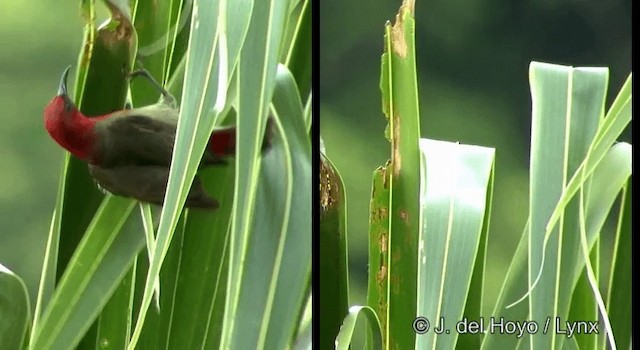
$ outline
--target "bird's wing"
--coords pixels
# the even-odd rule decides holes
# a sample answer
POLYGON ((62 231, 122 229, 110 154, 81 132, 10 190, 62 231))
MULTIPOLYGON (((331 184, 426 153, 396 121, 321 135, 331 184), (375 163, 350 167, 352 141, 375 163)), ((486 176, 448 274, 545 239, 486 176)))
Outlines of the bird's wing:
POLYGON ((98 123, 96 127, 96 137, 97 141, 95 150, 97 163, 106 168, 130 165, 147 166, 145 165, 170 166, 176 130, 176 123, 171 119, 165 119, 149 117, 143 115, 133 114, 134 115, 121 116, 107 119, 98 123))

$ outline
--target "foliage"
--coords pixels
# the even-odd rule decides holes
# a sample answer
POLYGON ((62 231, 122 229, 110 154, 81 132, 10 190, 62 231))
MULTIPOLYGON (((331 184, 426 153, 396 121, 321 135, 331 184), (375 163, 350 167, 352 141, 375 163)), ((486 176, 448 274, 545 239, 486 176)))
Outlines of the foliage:
MULTIPOLYGON (((494 149, 412 137, 418 120, 413 11, 413 3, 405 0, 394 23, 386 26, 381 82, 383 109, 389 121, 387 135, 391 142, 391 161, 374 172, 370 216, 369 249, 369 288, 366 308, 352 306, 338 334, 322 334, 321 337, 335 338, 338 346, 345 348, 351 343, 355 318, 360 310, 364 310, 371 330, 367 339, 370 349, 381 335, 386 349, 424 348, 461 349, 488 348, 514 348, 527 344, 536 349, 630 347, 630 315, 613 311, 611 294, 617 295, 616 305, 630 303, 630 282, 620 279, 621 274, 630 274, 629 248, 619 245, 631 235, 629 221, 631 161, 631 145, 615 142, 631 120, 631 75, 606 114, 604 107, 609 70, 601 68, 577 68, 533 62, 530 66, 530 81, 533 104, 529 220, 503 285, 499 300, 491 312, 484 311, 482 304, 484 293, 497 286, 485 284, 486 253, 494 178, 494 149), (581 322, 597 324, 598 335, 586 328, 579 334, 567 335, 568 328, 581 322), (613 246, 606 244, 605 221, 608 217, 616 221, 613 246), (500 333, 493 320, 528 326, 519 334, 507 327, 500 333), (412 217, 406 207, 414 205, 420 208, 418 234, 413 234, 412 217), (403 190, 402 177, 420 173, 419 183, 403 190), (421 155, 419 163, 411 157, 416 151, 421 155), (406 193, 420 193, 419 199, 412 199, 406 193), (606 263, 609 256, 615 257, 611 264, 606 263), (449 329, 437 334, 438 327, 449 329)), ((321 251, 321 256, 336 256, 337 251, 321 251)))
POLYGON ((58 200, 54 210, 37 301, 32 315, 25 290, 17 277, 4 269, 2 293, 23 293, 9 305, 2 304, 2 315, 14 315, 2 321, 20 325, 18 320, 31 319, 22 332, 0 327, 2 348, 16 344, 35 349, 168 347, 174 344, 211 348, 280 348, 305 341, 297 338, 310 288, 310 243, 311 207, 309 194, 293 190, 310 184, 311 155, 308 131, 310 116, 304 106, 310 102, 309 70, 310 50, 297 49, 310 24, 308 1, 235 2, 175 0, 148 7, 151 3, 106 2, 112 18, 95 29, 96 8, 93 1, 84 1, 81 7, 85 25, 85 41, 80 54, 76 82, 76 102, 85 114, 98 115, 122 108, 128 95, 135 107, 155 102, 158 93, 136 81, 129 92, 124 73, 139 62, 179 97, 181 112, 165 206, 155 214, 147 204, 140 204, 142 223, 131 214, 136 205, 135 201, 98 192, 89 176, 85 164, 67 155, 60 182, 58 200), (206 188, 222 205, 214 212, 181 209, 209 135, 215 126, 232 123, 234 114, 237 127, 237 156, 228 166, 202 172, 206 188), (260 147, 268 113, 274 121, 272 148, 261 157, 260 147), (295 66, 295 74, 279 62, 295 66), (154 214, 159 224, 154 232, 154 214), (147 241, 147 252, 140 251, 147 241))

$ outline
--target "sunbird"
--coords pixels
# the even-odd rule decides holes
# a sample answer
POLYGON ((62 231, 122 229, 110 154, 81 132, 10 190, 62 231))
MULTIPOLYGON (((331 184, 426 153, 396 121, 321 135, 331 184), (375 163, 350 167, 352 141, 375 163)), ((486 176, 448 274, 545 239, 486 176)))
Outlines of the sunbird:
MULTIPOLYGON (((66 83, 70 65, 62 74, 57 94, 44 109, 44 122, 46 130, 55 141, 74 156, 88 163, 89 172, 101 188, 115 195, 133 198, 139 201, 161 205, 164 199, 169 173, 178 119, 179 110, 172 95, 165 89, 145 70, 135 70, 128 77, 144 76, 163 94, 158 103, 140 108, 119 110, 105 115, 88 117, 82 114, 68 96, 66 83)), ((199 167, 227 164, 227 159, 235 154, 236 140, 236 128, 232 126, 213 130, 199 167)), ((184 206, 191 208, 216 209, 220 203, 208 195, 202 186, 200 178, 196 174, 184 206)), ((272 121, 269 117, 262 147, 263 151, 269 148, 272 121)))

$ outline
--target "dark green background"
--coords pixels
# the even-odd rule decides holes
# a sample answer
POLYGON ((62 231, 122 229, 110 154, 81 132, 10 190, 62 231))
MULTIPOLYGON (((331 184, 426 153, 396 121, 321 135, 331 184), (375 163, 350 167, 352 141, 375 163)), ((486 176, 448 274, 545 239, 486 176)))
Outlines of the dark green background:
MULTIPOLYGON (((576 66, 605 66, 610 68, 610 77, 608 107, 631 70, 631 1, 504 1, 492 0, 470 1, 417 1, 415 6, 417 61, 422 137, 486 146, 496 148, 495 185, 488 250, 486 306, 494 303, 504 275, 524 227, 528 210, 528 176, 531 114, 528 69, 531 60, 576 66)), ((367 223, 372 171, 389 159, 390 145, 384 137, 386 122, 381 111, 381 97, 379 89, 380 65, 385 20, 394 20, 401 1, 353 1, 321 0, 320 5, 321 44, 320 64, 321 134, 329 156, 342 175, 347 194, 351 280, 357 287, 352 289, 352 304, 364 302, 367 261, 367 223)))

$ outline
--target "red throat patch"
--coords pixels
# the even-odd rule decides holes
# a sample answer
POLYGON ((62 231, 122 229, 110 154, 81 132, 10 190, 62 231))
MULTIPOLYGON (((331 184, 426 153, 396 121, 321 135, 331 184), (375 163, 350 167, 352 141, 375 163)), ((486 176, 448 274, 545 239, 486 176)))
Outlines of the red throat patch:
POLYGON ((61 146, 75 156, 83 160, 89 160, 92 150, 94 137, 93 132, 95 121, 82 115, 75 106, 71 105, 70 107, 66 104, 63 96, 55 96, 45 108, 44 113, 44 117, 45 127, 52 138, 61 146))

